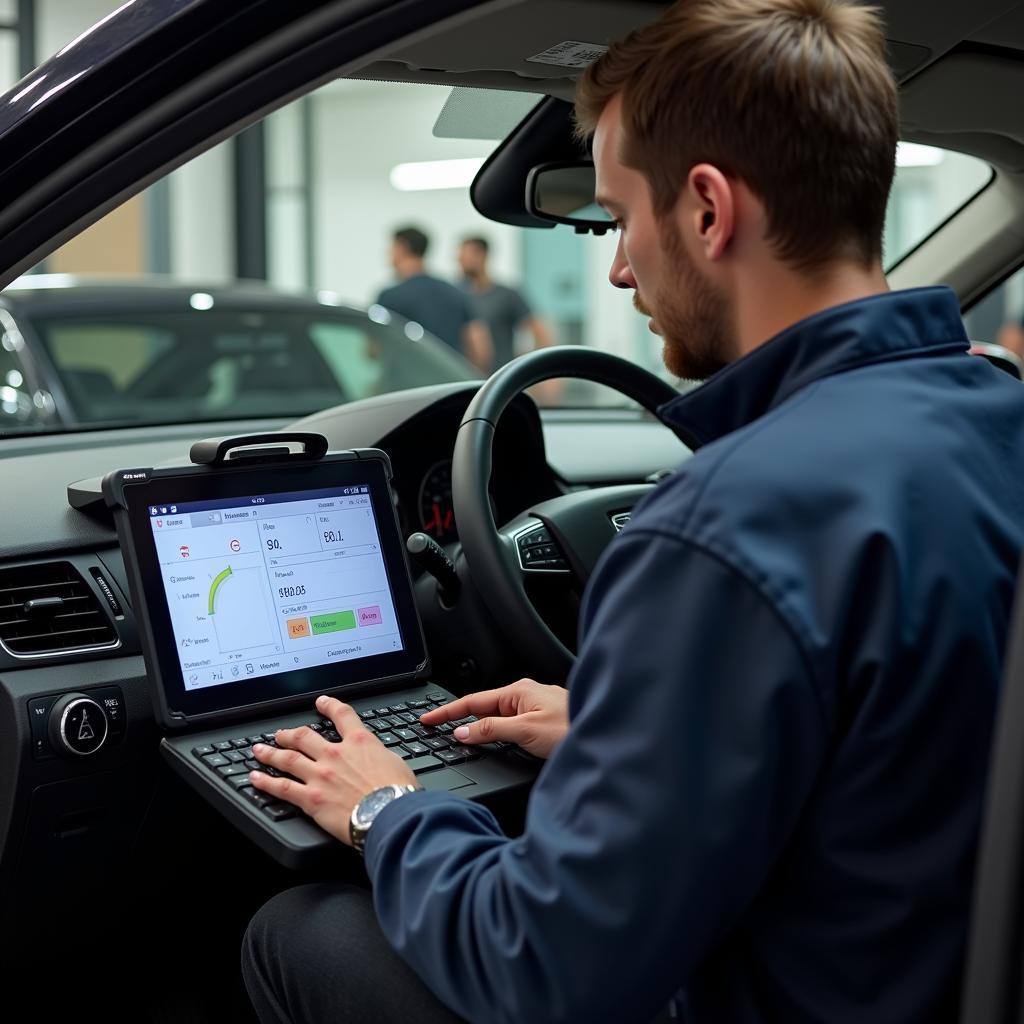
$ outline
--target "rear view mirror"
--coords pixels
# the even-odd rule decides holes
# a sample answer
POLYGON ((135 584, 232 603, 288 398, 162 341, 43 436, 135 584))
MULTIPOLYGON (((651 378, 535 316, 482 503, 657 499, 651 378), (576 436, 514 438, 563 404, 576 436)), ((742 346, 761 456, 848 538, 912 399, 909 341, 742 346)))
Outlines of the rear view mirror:
POLYGON ((574 161, 538 165, 529 172, 526 183, 526 208, 531 215, 554 223, 571 225, 580 233, 592 232, 600 236, 614 227, 612 219, 595 201, 595 171, 592 161, 574 161))

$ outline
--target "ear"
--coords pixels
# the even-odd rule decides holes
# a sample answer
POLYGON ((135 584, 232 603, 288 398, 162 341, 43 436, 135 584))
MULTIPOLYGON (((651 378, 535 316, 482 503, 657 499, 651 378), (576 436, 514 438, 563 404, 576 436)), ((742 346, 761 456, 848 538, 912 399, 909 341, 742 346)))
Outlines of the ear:
POLYGON ((722 257, 734 235, 736 224, 736 193, 728 178, 714 165, 703 163, 694 166, 689 172, 686 191, 689 224, 708 261, 717 261, 722 257))

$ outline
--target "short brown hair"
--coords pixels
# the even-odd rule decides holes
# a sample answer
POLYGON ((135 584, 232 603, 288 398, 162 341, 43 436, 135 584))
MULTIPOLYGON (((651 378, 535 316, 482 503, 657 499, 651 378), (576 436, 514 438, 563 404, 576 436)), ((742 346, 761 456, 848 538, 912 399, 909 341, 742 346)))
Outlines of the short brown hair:
POLYGON ((897 87, 886 60, 880 12, 846 0, 679 0, 656 22, 639 29, 611 47, 582 77, 576 93, 576 122, 581 137, 591 134, 610 99, 623 94, 623 161, 643 173, 650 185, 655 213, 661 220, 674 206, 691 167, 705 161, 746 184, 765 205, 771 239, 780 258, 805 271, 839 256, 856 257, 867 266, 880 258, 886 206, 894 170, 898 130, 897 87))

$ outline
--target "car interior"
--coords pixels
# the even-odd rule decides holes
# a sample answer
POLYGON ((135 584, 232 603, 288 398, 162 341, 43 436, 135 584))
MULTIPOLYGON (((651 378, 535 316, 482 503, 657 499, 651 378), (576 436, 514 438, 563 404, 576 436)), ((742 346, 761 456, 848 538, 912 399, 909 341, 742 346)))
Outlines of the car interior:
MULTIPOLYGON (((103 368, 79 367, 66 378, 68 395, 105 411, 78 424, 0 430, 0 960, 5 978, 30 980, 25 996, 41 1015, 88 1007, 110 1021, 255 1021, 238 973, 238 946, 249 918, 272 894, 307 880, 361 877, 357 855, 319 843, 317 859, 289 858, 173 764, 143 651, 147 628, 130 579, 134 562, 101 481, 115 470, 195 471, 195 441, 230 437, 270 475, 320 436, 331 452, 382 451, 389 462, 395 536, 430 535, 405 553, 430 670, 422 691, 459 695, 527 676, 562 683, 573 663, 580 601, 593 567, 638 501, 691 454, 689 446, 655 418, 656 407, 687 386, 658 367, 658 349, 614 342, 601 352, 582 336, 520 357, 483 383, 470 372, 424 383, 408 372, 394 390, 349 400, 321 348, 304 342, 300 356, 238 363, 251 395, 203 417, 189 407, 196 365, 211 374, 219 340, 198 331, 142 372, 133 400, 152 409, 152 421, 119 422, 115 383, 103 368), (105 742, 84 754, 69 743, 53 713, 59 701, 83 694, 108 710, 105 742), (537 388, 550 380, 586 401, 545 404, 537 388), (289 386, 318 397, 315 406, 288 404, 289 386), (265 435, 284 431, 306 441, 268 442, 265 435)), ((612 41, 660 16, 666 4, 631 0, 405 0, 397 4, 339 0, 306 5, 128 5, 12 89, 0 128, 12 157, 0 169, 0 288, 31 272, 128 200, 319 90, 352 90, 431 87, 449 98, 432 134, 494 142, 459 195, 484 219, 529 237, 530 248, 582 244, 600 276, 613 238, 599 211, 588 208, 588 152, 572 135, 572 89, 582 69, 612 41), (33 111, 34 82, 70 74, 75 59, 91 69, 33 111), (544 166, 569 173, 565 188, 539 185, 544 166), (578 234, 554 209, 591 220, 578 234)), ((936 199, 920 228, 886 236, 892 289, 947 284, 957 293, 977 352, 1019 377, 1022 353, 998 345, 1000 327, 1024 314, 1024 69, 1024 5, 1003 0, 885 0, 889 58, 900 85, 903 144, 970 158, 976 169, 936 199)), ((1022 961, 1024 602, 1019 602, 996 741, 961 1019, 971 1024, 1024 1019, 1022 961)), ((483 797, 511 834, 520 828, 534 766, 524 757, 501 787, 483 797)), ((354 215, 331 228, 330 248, 346 249, 346 232, 361 230, 354 215)), ((381 238, 396 224, 390 210, 364 214, 381 238)), ((25 340, 3 320, 3 349, 16 356, 25 340)), ((627 315, 600 307, 595 315, 618 327, 627 315)), ((346 140, 354 161, 368 140, 346 140)))

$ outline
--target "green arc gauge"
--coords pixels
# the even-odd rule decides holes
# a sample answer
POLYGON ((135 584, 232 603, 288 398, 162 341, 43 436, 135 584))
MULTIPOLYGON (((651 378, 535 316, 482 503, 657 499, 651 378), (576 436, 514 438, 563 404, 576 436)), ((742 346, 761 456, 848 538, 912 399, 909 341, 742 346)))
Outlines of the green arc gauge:
POLYGON ((232 573, 231 567, 228 566, 217 575, 212 582, 209 593, 208 606, 208 614, 213 615, 215 611, 214 605, 216 592, 220 586, 232 573))

